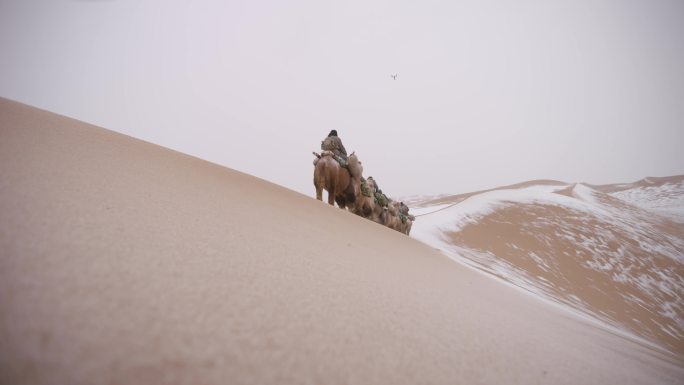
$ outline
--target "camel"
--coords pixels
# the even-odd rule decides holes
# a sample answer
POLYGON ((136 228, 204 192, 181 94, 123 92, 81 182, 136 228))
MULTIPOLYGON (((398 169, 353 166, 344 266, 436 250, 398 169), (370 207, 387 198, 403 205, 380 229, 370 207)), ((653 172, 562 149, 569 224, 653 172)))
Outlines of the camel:
POLYGON ((391 201, 388 207, 384 208, 380 218, 382 219, 380 223, 392 229, 400 232, 404 234, 409 235, 414 217, 410 215, 404 215, 401 211, 402 203, 394 201, 391 201))
POLYGON ((365 196, 361 190, 363 167, 354 152, 347 159, 347 168, 340 166, 332 151, 324 151, 321 155, 315 153, 317 158, 314 162, 314 185, 316 189, 316 198, 322 201, 322 189, 328 190, 328 203, 334 206, 335 202, 342 209, 348 208, 353 213, 400 232, 409 235, 414 217, 408 214, 408 207, 401 202, 389 201, 385 195, 380 193, 376 182, 370 176, 364 187, 370 189, 365 196), (378 196, 382 198, 381 203, 377 202, 378 196))
POLYGON ((369 190, 365 191, 370 195, 364 195, 361 189, 362 183, 358 183, 355 188, 356 201, 352 212, 367 219, 380 223, 379 216, 380 212, 377 210, 382 208, 374 203, 374 195, 375 191, 372 185, 365 183, 364 187, 369 190))
POLYGON ((352 177, 352 182, 355 199, 354 207, 350 207, 351 211, 355 214, 363 217, 367 219, 375 220, 373 217, 374 205, 373 200, 371 197, 363 195, 361 190, 362 182, 363 167, 354 152, 348 157, 348 168, 352 177))
POLYGON ((340 208, 345 209, 347 205, 355 202, 354 187, 350 174, 348 170, 344 168, 335 160, 331 151, 323 151, 319 158, 315 163, 314 176, 313 180, 316 191, 316 199, 322 200, 322 192, 324 188, 328 193, 328 203, 333 206, 336 202, 340 208))

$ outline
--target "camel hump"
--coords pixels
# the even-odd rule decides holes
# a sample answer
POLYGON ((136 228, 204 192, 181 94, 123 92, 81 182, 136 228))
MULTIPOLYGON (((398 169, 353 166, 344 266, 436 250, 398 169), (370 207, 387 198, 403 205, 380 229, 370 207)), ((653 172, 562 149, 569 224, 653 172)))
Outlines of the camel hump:
POLYGON ((323 150, 320 155, 320 158, 326 157, 330 157, 337 161, 340 166, 346 168, 348 167, 348 162, 342 157, 338 155, 333 151, 327 150, 323 150))
POLYGON ((352 153, 347 159, 347 167, 351 175, 356 178, 362 178, 363 168, 355 153, 352 153))

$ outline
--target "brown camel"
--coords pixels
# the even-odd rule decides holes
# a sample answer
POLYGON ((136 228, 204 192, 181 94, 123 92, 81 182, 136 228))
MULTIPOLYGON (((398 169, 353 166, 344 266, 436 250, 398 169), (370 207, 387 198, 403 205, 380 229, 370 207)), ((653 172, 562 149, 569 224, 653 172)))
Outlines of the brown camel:
POLYGON ((363 195, 361 182, 359 179, 359 183, 355 187, 356 201, 352 211, 354 213, 365 218, 381 224, 380 217, 382 207, 375 204, 374 199, 375 190, 372 184, 366 182, 364 185, 365 192, 369 195, 363 195))
POLYGON ((347 168, 341 167, 331 151, 324 151, 321 155, 314 153, 318 157, 314 161, 314 183, 316 190, 316 198, 322 201, 322 189, 328 190, 328 203, 332 206, 336 202, 341 209, 347 208, 354 213, 405 234, 409 234, 412 226, 413 216, 408 216, 408 207, 401 202, 390 201, 384 206, 376 202, 377 183, 370 177, 364 187, 368 195, 363 195, 361 188, 361 181, 364 167, 353 152, 347 159, 347 168))
POLYGON ((384 209, 380 217, 380 223, 399 232, 409 235, 412 226, 412 222, 416 218, 411 215, 405 215, 400 211, 402 208, 402 203, 394 201, 391 201, 387 208, 382 208, 384 209))
POLYGON ((324 188, 328 193, 328 203, 333 206, 336 201, 340 208, 345 209, 347 204, 351 204, 355 201, 354 190, 354 186, 348 170, 342 167, 333 157, 333 153, 325 150, 315 164, 313 183, 316 189, 316 199, 322 200, 322 192, 324 188))

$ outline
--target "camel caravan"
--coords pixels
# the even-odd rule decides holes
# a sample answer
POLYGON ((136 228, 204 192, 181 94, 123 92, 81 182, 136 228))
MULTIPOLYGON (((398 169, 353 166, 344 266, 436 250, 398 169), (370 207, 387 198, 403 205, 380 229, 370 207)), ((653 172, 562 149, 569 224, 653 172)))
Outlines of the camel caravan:
POLYGON ((376 181, 370 175, 367 179, 363 177, 363 166, 354 152, 348 156, 341 140, 337 135, 336 130, 332 130, 328 136, 321 142, 321 154, 314 152, 314 184, 316 191, 316 198, 322 201, 323 188, 328 192, 328 203, 334 206, 335 202, 341 208, 385 226, 408 235, 415 217, 409 214, 409 208, 402 202, 397 202, 390 199, 380 190, 376 181))

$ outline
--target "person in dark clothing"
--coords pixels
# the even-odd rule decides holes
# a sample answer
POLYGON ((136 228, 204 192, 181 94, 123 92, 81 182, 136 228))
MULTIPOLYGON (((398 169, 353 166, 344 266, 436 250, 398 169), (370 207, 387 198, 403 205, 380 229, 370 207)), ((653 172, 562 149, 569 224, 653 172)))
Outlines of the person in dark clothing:
POLYGON ((327 137, 322 141, 321 145, 321 149, 324 150, 332 151, 333 153, 346 161, 347 159, 347 153, 345 148, 341 140, 338 136, 336 130, 331 130, 327 137))

